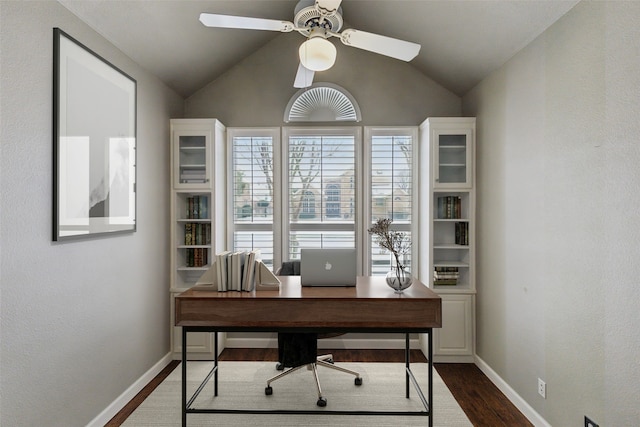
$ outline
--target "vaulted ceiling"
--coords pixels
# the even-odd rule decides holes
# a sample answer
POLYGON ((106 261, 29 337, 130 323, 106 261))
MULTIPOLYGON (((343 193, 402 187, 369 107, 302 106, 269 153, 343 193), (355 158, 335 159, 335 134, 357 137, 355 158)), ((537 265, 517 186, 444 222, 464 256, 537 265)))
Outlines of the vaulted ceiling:
MULTIPOLYGON (((342 6, 345 28, 352 28, 419 43, 423 47, 411 64, 427 76, 451 91, 461 96, 533 40, 576 4, 577 0, 343 0, 342 6)), ((57 0, 63 5, 134 60, 186 98, 217 78, 247 56, 281 34, 277 32, 233 29, 207 28, 197 20, 201 12, 246 16, 292 21, 297 0, 145 0, 57 0)))

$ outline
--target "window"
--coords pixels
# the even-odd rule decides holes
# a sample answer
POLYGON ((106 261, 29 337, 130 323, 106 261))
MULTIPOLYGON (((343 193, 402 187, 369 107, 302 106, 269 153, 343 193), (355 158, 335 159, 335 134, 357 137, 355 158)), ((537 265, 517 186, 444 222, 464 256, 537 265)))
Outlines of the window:
POLYGON ((230 180, 228 194, 230 233, 228 240, 233 243, 230 246, 233 250, 247 250, 260 249, 263 262, 273 268, 274 250, 274 188, 275 184, 274 167, 274 152, 279 146, 279 131, 276 127, 266 129, 245 129, 241 131, 232 129, 228 130, 229 149, 231 170, 229 172, 230 180))
MULTIPOLYGON (((230 165, 228 191, 229 207, 229 246, 234 250, 261 249, 263 261, 271 267, 280 265, 283 260, 299 259, 300 249, 306 247, 354 247, 363 248, 358 258, 363 262, 359 269, 364 274, 387 274, 391 261, 390 254, 380 249, 366 231, 377 218, 393 218, 393 228, 410 234, 414 215, 413 193, 415 160, 414 143, 417 139, 417 128, 366 127, 364 142, 361 127, 324 128, 285 127, 279 140, 280 128, 228 128, 230 165)), ((410 254, 406 260, 410 265, 410 254)))
POLYGON ((361 143, 359 128, 284 128, 283 133, 283 143, 287 166, 287 176, 282 178, 287 189, 288 200, 284 202, 288 219, 283 225, 283 253, 286 259, 299 259, 301 248, 342 247, 356 247, 356 210, 350 208, 352 203, 356 204, 356 192, 352 182, 356 167, 356 156, 361 143))
MULTIPOLYGON (((365 144, 368 148, 367 163, 369 169, 366 176, 370 181, 366 188, 369 188, 367 212, 369 226, 379 218, 389 218, 393 219, 392 228, 406 233, 411 236, 413 202, 413 184, 414 156, 414 141, 418 141, 416 128, 366 128, 365 144)), ((367 232, 368 244, 370 251, 369 264, 372 274, 384 274, 389 270, 392 260, 389 252, 380 248, 367 232)), ((406 261, 410 269, 411 259, 411 254, 407 254, 406 261)))

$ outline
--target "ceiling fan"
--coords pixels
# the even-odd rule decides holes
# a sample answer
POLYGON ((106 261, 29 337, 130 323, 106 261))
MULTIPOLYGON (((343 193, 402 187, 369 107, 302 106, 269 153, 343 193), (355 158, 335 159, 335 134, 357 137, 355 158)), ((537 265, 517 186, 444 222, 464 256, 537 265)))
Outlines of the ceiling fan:
POLYGON ((300 62, 294 84, 296 88, 308 87, 312 84, 315 71, 323 71, 332 67, 336 58, 336 48, 327 38, 334 37, 339 38, 343 44, 405 61, 409 61, 416 57, 421 47, 419 44, 353 29, 349 29, 339 32, 343 24, 341 5, 342 0, 300 0, 294 10, 294 22, 257 18, 205 13, 201 13, 199 20, 207 27, 262 30, 286 32, 297 31, 308 39, 300 46, 299 51, 300 62))

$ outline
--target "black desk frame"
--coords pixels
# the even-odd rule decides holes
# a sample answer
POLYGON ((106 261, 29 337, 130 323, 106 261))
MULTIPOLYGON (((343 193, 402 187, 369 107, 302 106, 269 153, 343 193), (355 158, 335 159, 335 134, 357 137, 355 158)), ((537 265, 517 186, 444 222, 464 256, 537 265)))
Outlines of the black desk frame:
POLYGON ((428 426, 433 427, 433 366, 432 333, 432 328, 418 329, 401 329, 397 330, 381 329, 356 329, 342 330, 334 328, 330 330, 299 328, 283 328, 276 330, 264 330, 257 328, 229 327, 225 328, 201 326, 182 326, 182 427, 187 427, 187 413, 221 413, 230 414, 234 413, 255 414, 316 414, 339 415, 405 415, 428 416, 428 426), (401 411, 364 411, 360 410, 350 411, 320 410, 290 410, 212 409, 200 409, 190 407, 213 375, 214 378, 214 396, 218 396, 218 337, 217 332, 312 332, 316 333, 331 332, 358 332, 381 333, 401 333, 405 335, 405 359, 406 383, 405 390, 406 398, 410 398, 410 381, 412 382, 426 411, 405 412, 401 411), (192 396, 187 401, 187 337, 189 332, 207 332, 214 333, 214 365, 192 396), (411 333, 427 333, 428 382, 426 399, 410 367, 410 350, 409 337, 411 333))

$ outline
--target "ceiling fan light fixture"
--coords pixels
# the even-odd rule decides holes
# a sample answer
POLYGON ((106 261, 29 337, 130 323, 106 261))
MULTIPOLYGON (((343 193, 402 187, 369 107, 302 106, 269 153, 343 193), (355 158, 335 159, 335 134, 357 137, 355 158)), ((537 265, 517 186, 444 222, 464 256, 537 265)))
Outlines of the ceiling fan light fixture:
POLYGON ((304 42, 299 49, 299 55, 301 64, 310 71, 324 71, 330 68, 334 65, 336 59, 337 53, 336 47, 328 40, 322 37, 313 37, 304 42))

